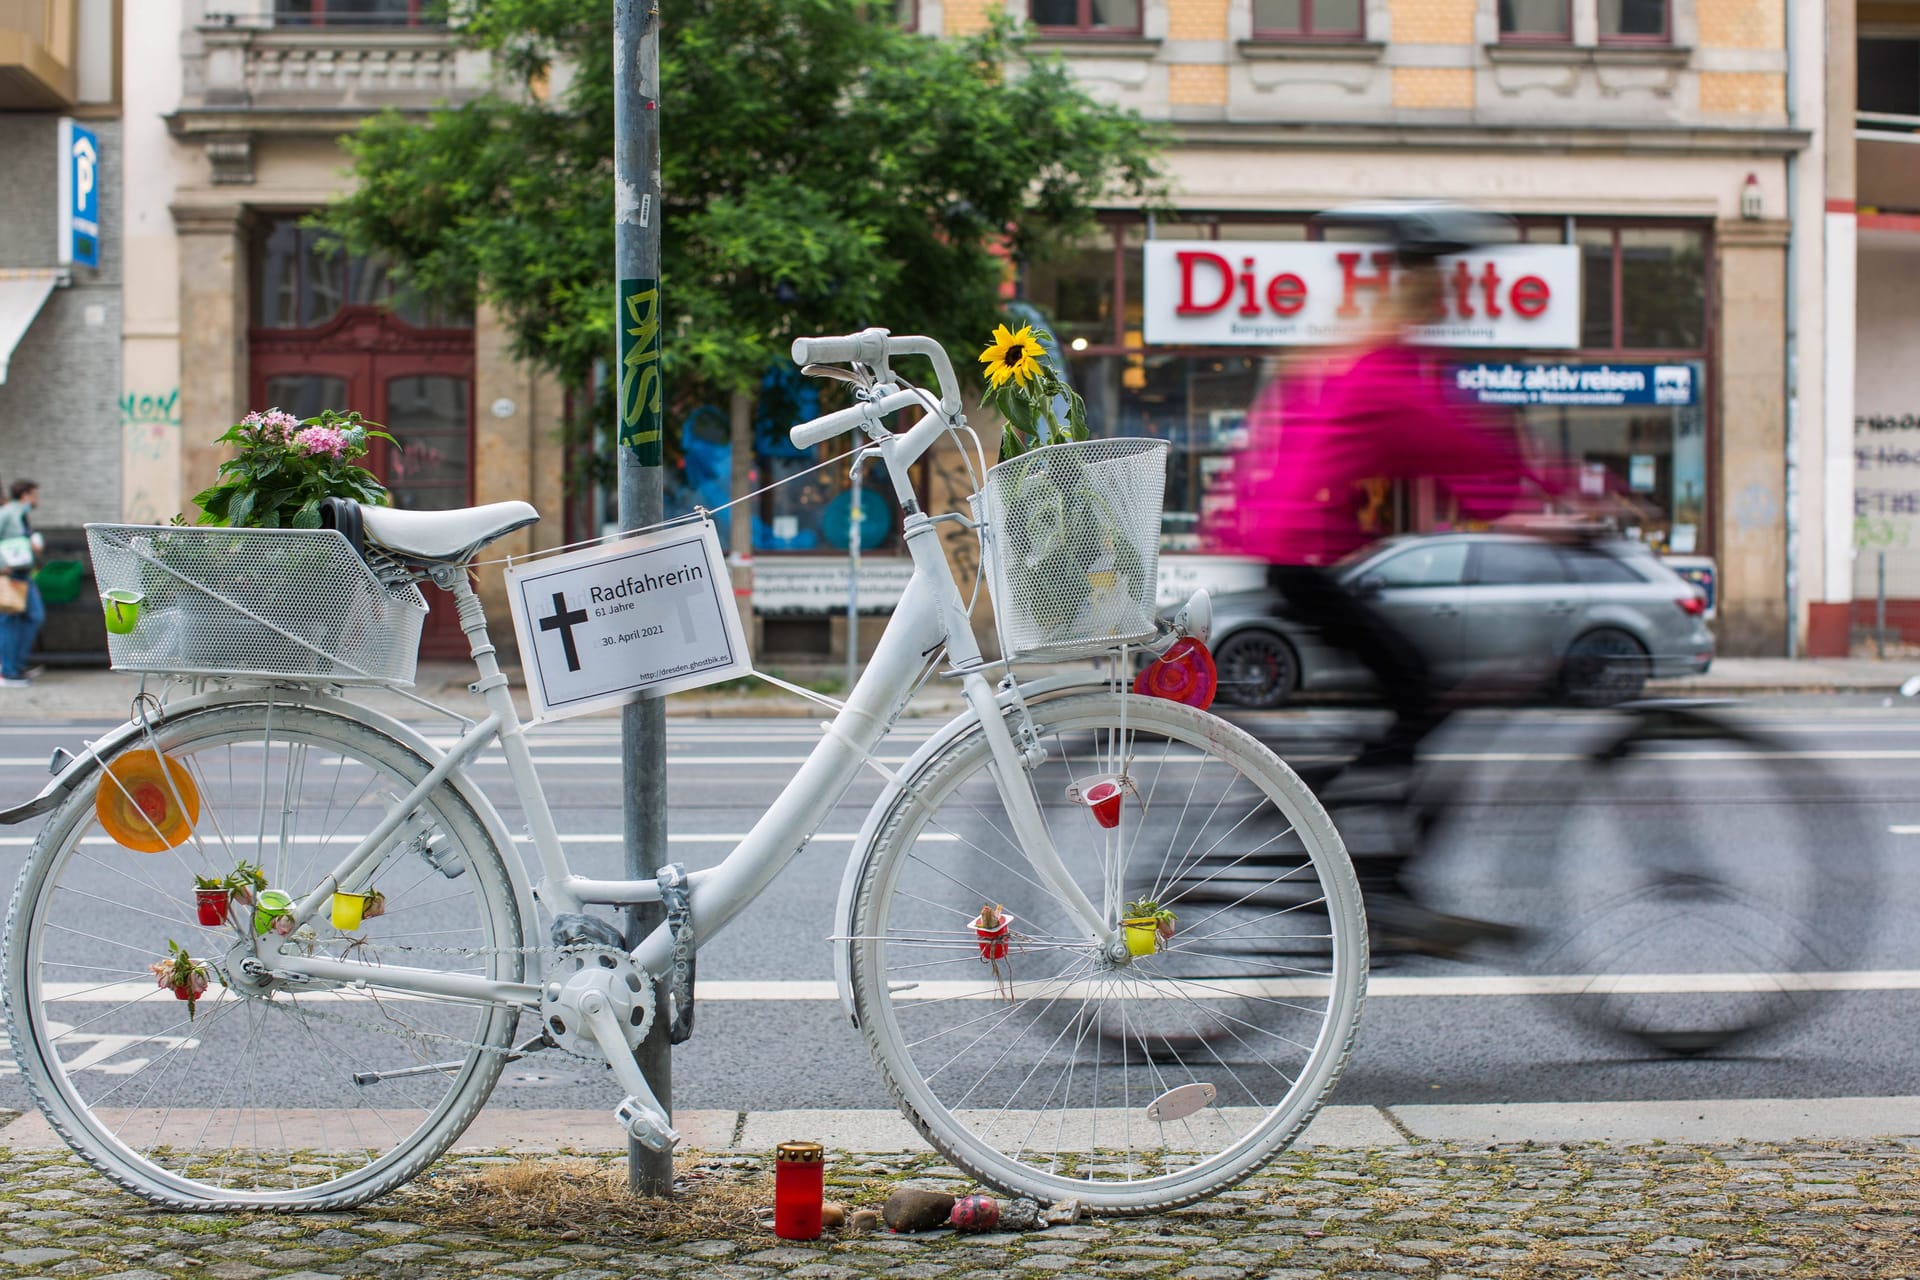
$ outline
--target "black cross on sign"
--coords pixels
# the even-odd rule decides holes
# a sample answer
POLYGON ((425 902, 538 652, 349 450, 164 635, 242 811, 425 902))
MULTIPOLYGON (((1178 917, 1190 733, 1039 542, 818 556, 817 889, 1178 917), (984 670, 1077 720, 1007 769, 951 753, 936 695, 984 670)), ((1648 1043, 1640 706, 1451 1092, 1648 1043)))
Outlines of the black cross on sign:
POLYGON ((581 668, 572 628, 587 621, 590 615, 583 609, 568 609, 563 592, 554 592, 552 598, 554 613, 539 621, 541 631, 560 631, 569 672, 578 672, 581 668))

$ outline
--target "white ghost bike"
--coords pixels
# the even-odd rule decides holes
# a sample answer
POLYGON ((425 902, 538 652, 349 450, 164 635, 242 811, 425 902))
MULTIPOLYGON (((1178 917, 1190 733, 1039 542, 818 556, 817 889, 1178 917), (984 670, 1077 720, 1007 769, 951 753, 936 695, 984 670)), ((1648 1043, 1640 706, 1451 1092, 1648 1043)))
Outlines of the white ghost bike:
MULTIPOLYGON (((795 342, 795 360, 854 382, 857 404, 792 429, 801 448, 858 430, 897 493, 914 573, 869 665, 787 787, 717 866, 638 882, 583 878, 569 867, 469 576, 481 547, 538 517, 524 502, 436 513, 365 508, 363 543, 343 532, 92 527, 96 576, 146 597, 135 630, 114 640, 117 666, 189 677, 182 696, 139 700, 132 721, 56 761, 53 783, 0 821, 47 817, 10 903, 3 953, 10 1050, 48 1122, 99 1171, 142 1197, 183 1208, 331 1208, 359 1203, 406 1182, 451 1146, 516 1055, 562 1051, 611 1065, 626 1133, 660 1150, 678 1139, 631 1054, 655 1017, 688 1018, 692 984, 674 982, 675 956, 714 937, 792 860, 863 768, 886 778, 847 863, 830 943, 843 999, 904 1115, 952 1162, 994 1188, 1129 1214, 1179 1206, 1233 1185, 1289 1146, 1328 1095, 1352 1046, 1368 953, 1359 890, 1338 833, 1296 774, 1252 737, 1206 712, 1130 691, 1123 659, 1038 679, 984 658, 940 538, 910 484, 914 463, 945 435, 968 435, 948 357, 934 341, 873 330, 795 342), (453 593, 488 711, 447 747, 348 697, 354 685, 410 683, 423 580, 453 593), (964 691, 965 709, 895 769, 874 754, 920 682, 941 671, 964 691), (1285 867, 1293 892, 1182 902, 1206 869, 1285 867), (526 827, 526 857, 469 767, 497 748, 526 827), (653 901, 670 920, 630 949, 599 910, 653 901), (201 917, 195 877, 217 884, 243 862, 265 879, 215 892, 201 917), (908 386, 890 364, 909 355, 932 362, 938 393, 908 386), (1123 924, 1152 899, 1159 928, 1123 924), (909 409, 919 421, 895 434, 884 423, 909 409)), ((1028 627, 1037 656, 1173 643, 1151 610, 1164 445, 1097 440, 1042 449, 993 468, 976 507, 1006 648, 1028 627)))

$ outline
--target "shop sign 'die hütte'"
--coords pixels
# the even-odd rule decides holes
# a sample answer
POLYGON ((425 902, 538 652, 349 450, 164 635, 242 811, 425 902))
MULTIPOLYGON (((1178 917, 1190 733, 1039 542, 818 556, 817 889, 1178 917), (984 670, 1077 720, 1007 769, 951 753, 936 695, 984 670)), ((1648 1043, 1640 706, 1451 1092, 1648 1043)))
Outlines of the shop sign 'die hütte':
MULTIPOLYGON (((1390 246, 1337 242, 1263 242, 1152 240, 1144 246, 1145 341, 1154 345, 1316 345, 1351 341, 1389 291, 1396 271, 1390 246)), ((1577 245, 1510 244, 1439 259, 1446 310, 1417 332, 1417 341, 1450 347, 1577 348, 1580 342, 1580 259, 1577 245)))

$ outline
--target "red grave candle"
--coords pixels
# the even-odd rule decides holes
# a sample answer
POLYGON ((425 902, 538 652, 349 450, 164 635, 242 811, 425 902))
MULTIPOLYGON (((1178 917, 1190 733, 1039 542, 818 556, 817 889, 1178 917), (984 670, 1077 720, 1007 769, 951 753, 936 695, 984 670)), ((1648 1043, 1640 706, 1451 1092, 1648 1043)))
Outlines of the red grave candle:
POLYGON ((779 1144, 776 1151, 775 1206, 775 1233, 778 1238, 793 1240, 811 1240, 819 1238, 822 1232, 822 1211, 824 1188, 824 1153, 819 1143, 791 1141, 779 1144))

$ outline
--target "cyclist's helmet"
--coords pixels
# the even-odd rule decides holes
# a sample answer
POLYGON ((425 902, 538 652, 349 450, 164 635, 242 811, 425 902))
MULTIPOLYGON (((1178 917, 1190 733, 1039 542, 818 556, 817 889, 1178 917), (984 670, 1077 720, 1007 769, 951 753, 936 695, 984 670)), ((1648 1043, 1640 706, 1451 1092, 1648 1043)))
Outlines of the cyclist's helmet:
POLYGON ((1471 207, 1436 201, 1379 201, 1342 206, 1316 216, 1319 225, 1363 228, 1394 246, 1399 259, 1410 266, 1493 243, 1510 242, 1516 239, 1515 224, 1508 217, 1471 207))

